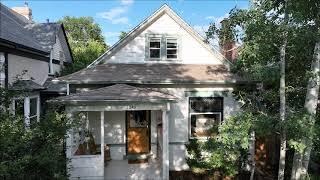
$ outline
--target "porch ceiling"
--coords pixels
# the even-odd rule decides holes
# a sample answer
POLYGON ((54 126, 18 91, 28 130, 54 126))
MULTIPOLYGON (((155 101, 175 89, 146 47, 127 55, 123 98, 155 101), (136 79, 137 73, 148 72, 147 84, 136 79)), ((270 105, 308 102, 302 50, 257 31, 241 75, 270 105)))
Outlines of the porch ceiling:
POLYGON ((172 101, 176 101, 179 99, 172 95, 165 92, 161 92, 153 89, 136 87, 124 84, 117 84, 110 86, 101 88, 93 90, 87 92, 72 94, 68 96, 61 97, 51 100, 53 102, 71 103, 76 102, 159 102, 172 101))

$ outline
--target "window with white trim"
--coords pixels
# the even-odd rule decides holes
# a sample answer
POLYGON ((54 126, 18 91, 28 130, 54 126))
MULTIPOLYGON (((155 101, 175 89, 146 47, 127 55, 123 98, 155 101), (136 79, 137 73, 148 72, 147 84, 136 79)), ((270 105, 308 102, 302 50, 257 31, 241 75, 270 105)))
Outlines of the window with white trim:
POLYGON ((13 99, 13 111, 14 115, 21 116, 23 116, 25 119, 25 123, 28 127, 30 124, 37 123, 35 122, 39 121, 40 111, 40 101, 39 96, 30 96, 18 98, 13 99))
POLYGON ((153 59, 160 59, 161 49, 161 39, 159 38, 150 38, 149 46, 149 50, 150 58, 153 59))
POLYGON ((223 118, 223 98, 221 97, 190 97, 189 100, 189 110, 190 124, 191 122, 190 128, 191 138, 212 137, 216 136, 218 133, 218 128, 223 118))
POLYGON ((177 39, 175 38, 167 38, 166 41, 166 58, 169 59, 177 59, 178 55, 177 56, 178 50, 178 46, 177 39))
POLYGON ((173 61, 178 60, 180 56, 179 54, 180 46, 181 46, 180 39, 178 35, 157 34, 146 34, 145 55, 146 60, 157 61, 173 61))

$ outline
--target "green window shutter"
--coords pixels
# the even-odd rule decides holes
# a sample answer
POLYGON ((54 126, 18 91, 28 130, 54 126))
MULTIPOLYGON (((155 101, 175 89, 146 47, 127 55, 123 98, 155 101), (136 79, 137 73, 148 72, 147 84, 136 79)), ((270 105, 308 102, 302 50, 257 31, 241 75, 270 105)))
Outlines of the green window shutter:
POLYGON ((149 60, 150 55, 148 54, 150 53, 149 48, 149 44, 150 46, 149 41, 149 35, 147 32, 145 35, 145 61, 149 60))
POLYGON ((167 57, 166 46, 166 35, 162 35, 161 38, 161 43, 160 58, 162 60, 166 60, 167 59, 166 55, 167 57))

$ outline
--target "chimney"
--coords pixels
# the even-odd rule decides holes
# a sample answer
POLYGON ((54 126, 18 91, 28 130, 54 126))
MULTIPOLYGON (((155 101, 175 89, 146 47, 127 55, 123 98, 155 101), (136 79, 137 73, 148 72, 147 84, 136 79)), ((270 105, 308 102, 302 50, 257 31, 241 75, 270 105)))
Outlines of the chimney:
POLYGON ((12 10, 23 16, 29 20, 31 21, 32 19, 32 10, 28 7, 28 3, 26 1, 23 7, 15 7, 11 8, 12 10))
POLYGON ((222 45, 221 50, 222 48, 222 53, 225 57, 227 59, 232 62, 235 62, 238 56, 237 47, 235 41, 227 41, 222 45))
MULTIPOLYGON (((234 39, 229 37, 228 36, 228 35, 222 39, 220 39, 220 48, 222 52, 221 52, 224 56, 227 59, 232 62, 235 62, 238 56, 237 48, 238 50, 238 48, 234 39)), ((227 29, 225 28, 229 28, 228 26, 228 22, 224 20, 223 20, 220 22, 223 29, 224 27, 226 31, 227 29)))

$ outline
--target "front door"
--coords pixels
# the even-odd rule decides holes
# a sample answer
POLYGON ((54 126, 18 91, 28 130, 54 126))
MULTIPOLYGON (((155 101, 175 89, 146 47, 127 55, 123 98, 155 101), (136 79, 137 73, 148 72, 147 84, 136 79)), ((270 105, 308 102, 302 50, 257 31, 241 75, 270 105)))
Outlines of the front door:
POLYGON ((127 124, 127 153, 130 154, 134 154, 149 153, 150 151, 150 111, 144 110, 142 111, 128 111, 126 112, 127 124))

